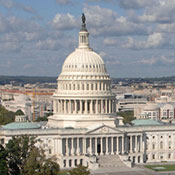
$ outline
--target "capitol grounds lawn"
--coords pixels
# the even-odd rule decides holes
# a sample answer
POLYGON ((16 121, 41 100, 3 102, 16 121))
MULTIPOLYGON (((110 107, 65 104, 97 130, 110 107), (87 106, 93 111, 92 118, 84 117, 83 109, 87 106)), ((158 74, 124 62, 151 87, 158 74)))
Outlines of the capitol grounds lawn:
POLYGON ((146 165, 143 167, 154 170, 155 171, 175 171, 175 165, 146 165))

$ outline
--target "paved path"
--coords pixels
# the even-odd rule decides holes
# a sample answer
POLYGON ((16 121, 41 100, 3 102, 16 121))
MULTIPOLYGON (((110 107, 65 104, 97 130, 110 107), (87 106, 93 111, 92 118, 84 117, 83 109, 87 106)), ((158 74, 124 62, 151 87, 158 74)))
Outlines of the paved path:
POLYGON ((139 167, 129 168, 125 167, 127 168, 100 168, 97 170, 90 173, 93 175, 157 175, 157 173, 153 172, 154 171, 148 170, 148 171, 139 167))

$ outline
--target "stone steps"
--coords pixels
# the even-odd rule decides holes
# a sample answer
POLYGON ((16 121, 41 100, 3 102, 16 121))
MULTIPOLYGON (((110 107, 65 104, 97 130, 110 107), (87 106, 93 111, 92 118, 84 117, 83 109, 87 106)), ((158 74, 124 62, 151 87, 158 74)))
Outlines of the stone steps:
POLYGON ((125 167, 127 166, 123 163, 118 155, 101 155, 103 156, 98 156, 98 159, 99 167, 105 168, 109 167, 113 168, 111 167, 115 168, 118 167, 122 168, 120 167, 125 167))

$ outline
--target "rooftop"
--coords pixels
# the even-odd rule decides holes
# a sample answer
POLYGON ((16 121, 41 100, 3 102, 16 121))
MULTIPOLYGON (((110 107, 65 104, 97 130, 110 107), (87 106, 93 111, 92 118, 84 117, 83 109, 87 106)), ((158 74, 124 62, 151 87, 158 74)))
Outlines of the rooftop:
POLYGON ((153 125, 162 125, 164 124, 160 122, 155 120, 147 119, 136 119, 130 122, 135 126, 140 126, 153 125))
POLYGON ((37 129, 41 128, 41 125, 37 124, 38 123, 26 122, 13 122, 8 124, 7 124, 1 127, 4 129, 13 130, 30 129, 37 129))

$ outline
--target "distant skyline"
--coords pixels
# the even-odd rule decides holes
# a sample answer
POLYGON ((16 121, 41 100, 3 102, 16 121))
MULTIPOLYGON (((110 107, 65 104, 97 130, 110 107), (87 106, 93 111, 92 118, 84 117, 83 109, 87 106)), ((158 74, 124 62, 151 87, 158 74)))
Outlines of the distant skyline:
POLYGON ((90 46, 95 51, 101 55, 105 62, 107 70, 111 77, 119 78, 130 77, 154 77, 171 76, 175 75, 175 0, 32 0, 28 1, 20 0, 0 0, 0 75, 14 75, 37 76, 58 76, 61 71, 62 64, 66 58, 78 45, 78 33, 81 27, 81 13, 85 13, 87 24, 87 28, 90 34, 90 46))

